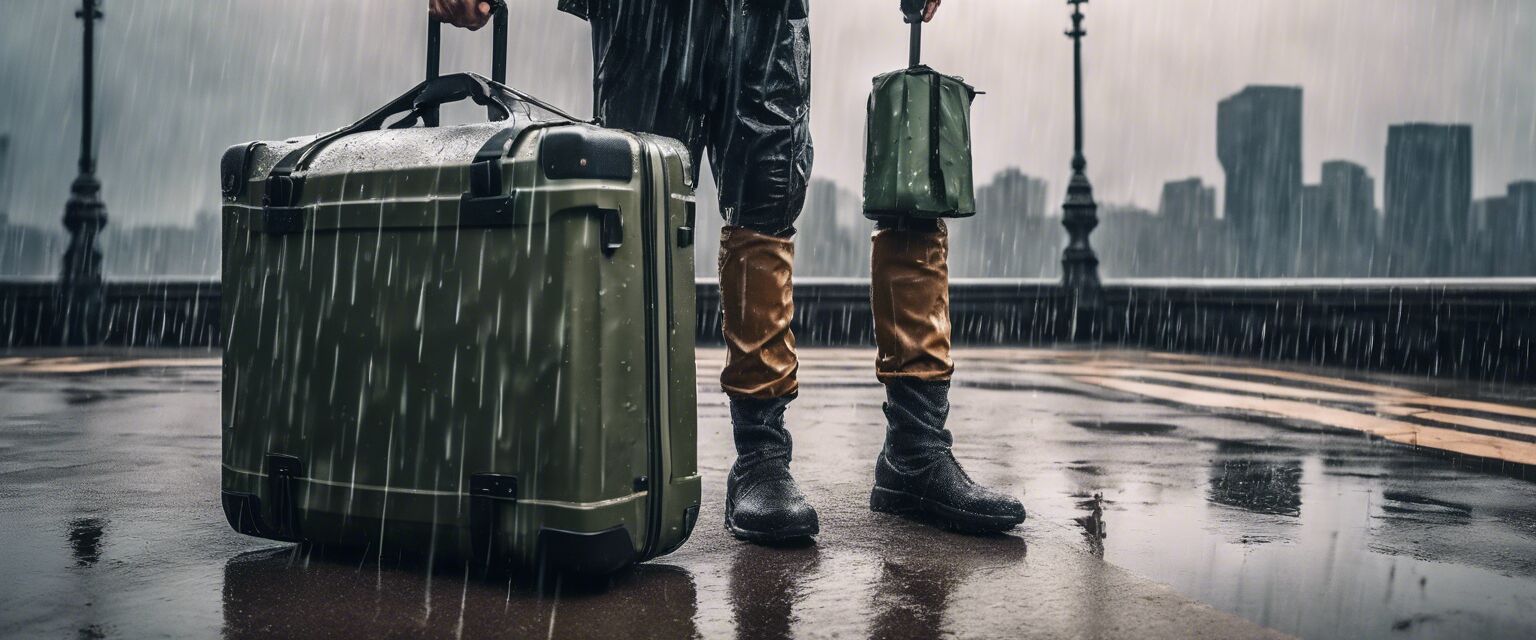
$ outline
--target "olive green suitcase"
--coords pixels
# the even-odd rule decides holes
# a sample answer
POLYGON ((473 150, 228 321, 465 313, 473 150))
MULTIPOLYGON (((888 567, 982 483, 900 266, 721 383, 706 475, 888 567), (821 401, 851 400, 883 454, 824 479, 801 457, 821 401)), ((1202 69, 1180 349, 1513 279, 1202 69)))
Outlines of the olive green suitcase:
POLYGON ((975 215, 971 151, 971 105, 978 92, 959 77, 942 74, 920 63, 921 23, 921 0, 903 0, 903 10, 912 25, 910 67, 877 76, 868 103, 864 184, 864 212, 871 219, 896 216, 923 218, 957 218, 975 215))
MULTIPOLYGON (((224 247, 223 506, 231 526, 244 534, 383 555, 444 555, 479 563, 601 573, 671 552, 687 539, 697 519, 700 491, 696 462, 693 188, 686 148, 670 139, 599 128, 473 73, 430 79, 386 107, 349 127, 318 137, 235 146, 222 159, 224 247), (382 129, 391 118, 434 123, 440 104, 471 99, 493 114, 491 124, 382 129)), ((498 14, 498 40, 504 35, 504 12, 498 14)))

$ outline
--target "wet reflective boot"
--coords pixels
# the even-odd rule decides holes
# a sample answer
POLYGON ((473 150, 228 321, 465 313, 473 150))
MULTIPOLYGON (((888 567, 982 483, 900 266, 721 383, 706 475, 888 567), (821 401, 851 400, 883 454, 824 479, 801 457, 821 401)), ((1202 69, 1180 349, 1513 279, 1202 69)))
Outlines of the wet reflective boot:
POLYGON ((1026 515, 1022 504, 1012 497, 976 484, 962 469, 952 454, 952 434, 944 427, 949 411, 948 397, 949 382, 897 378, 886 382, 887 400, 883 408, 888 420, 886 443, 877 461, 874 486, 870 502, 873 511, 911 517, 962 532, 985 533, 1005 531, 1023 523, 1026 515))
POLYGON ((770 399, 731 398, 731 412, 738 457, 728 477, 727 484, 725 527, 737 538, 754 542, 775 542, 806 538, 820 532, 817 513, 806 501, 790 474, 791 439, 783 423, 785 409, 794 396, 770 399))

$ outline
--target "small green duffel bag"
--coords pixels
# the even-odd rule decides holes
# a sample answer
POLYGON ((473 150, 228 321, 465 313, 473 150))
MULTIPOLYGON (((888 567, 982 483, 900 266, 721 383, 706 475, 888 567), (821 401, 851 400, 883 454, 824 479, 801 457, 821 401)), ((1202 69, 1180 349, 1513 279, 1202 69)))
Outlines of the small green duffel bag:
POLYGON ((870 219, 898 216, 922 218, 966 218, 976 213, 973 188, 970 109, 978 92, 959 77, 942 74, 919 62, 921 21, 908 14, 912 26, 911 66, 876 77, 868 105, 864 186, 864 213, 870 219))

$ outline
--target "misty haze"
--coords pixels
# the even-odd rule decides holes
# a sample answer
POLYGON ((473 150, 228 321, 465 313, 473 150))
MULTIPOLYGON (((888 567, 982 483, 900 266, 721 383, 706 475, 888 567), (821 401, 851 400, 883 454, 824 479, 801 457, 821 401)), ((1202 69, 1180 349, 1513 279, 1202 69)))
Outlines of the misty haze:
MULTIPOLYGON (((1092 45, 1086 49, 1086 150, 1102 221, 1092 240, 1108 277, 1536 276, 1536 78, 1536 1, 1356 1, 1097 0, 1092 45)), ((98 145, 103 193, 112 217, 101 239, 108 277, 217 274, 217 156, 231 144, 334 129, 419 80, 422 41, 419 1, 113 1, 99 31, 98 145)), ((958 277, 1058 277, 1066 235, 1059 222, 1071 150, 1070 49, 1062 44, 1059 2, 953 0, 925 46, 928 60, 987 91, 975 105, 978 216, 953 223, 953 272, 958 277)), ((0 275, 55 275, 67 236, 59 222, 77 151, 80 23, 56 1, 14 0, 0 31, 0 219, 0 275)), ((901 28, 865 20, 866 2, 813 3, 815 181, 799 227, 798 275, 855 276, 867 273, 868 224, 859 211, 863 118, 870 77, 902 63, 906 44, 901 28)), ((553 1, 515 1, 511 83, 582 115, 591 111, 590 56, 585 23, 555 11, 553 1)), ((449 36, 444 69, 483 69, 489 40, 449 36)), ((700 191, 700 265, 712 265, 718 228, 711 184, 700 191)))
POLYGON ((0 0, 0 638, 946 638, 1536 638, 1536 47, 1535 0, 0 0))

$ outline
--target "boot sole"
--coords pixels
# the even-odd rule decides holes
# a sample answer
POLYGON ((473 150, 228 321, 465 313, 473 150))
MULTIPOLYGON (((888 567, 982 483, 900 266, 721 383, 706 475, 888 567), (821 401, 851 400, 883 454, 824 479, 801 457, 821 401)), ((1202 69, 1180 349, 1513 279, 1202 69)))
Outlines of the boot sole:
POLYGON ((757 543, 774 543, 804 540, 819 534, 819 524, 814 524, 807 527, 793 528, 765 532, 752 530, 739 527, 734 524, 734 505, 728 503, 725 521, 725 528, 735 539, 757 543))
POLYGON ((995 516, 965 511, 909 493, 878 487, 874 487, 869 501, 872 511, 922 520, 930 520, 948 529, 963 533, 997 533, 1013 529, 1024 521, 1024 517, 995 516))

